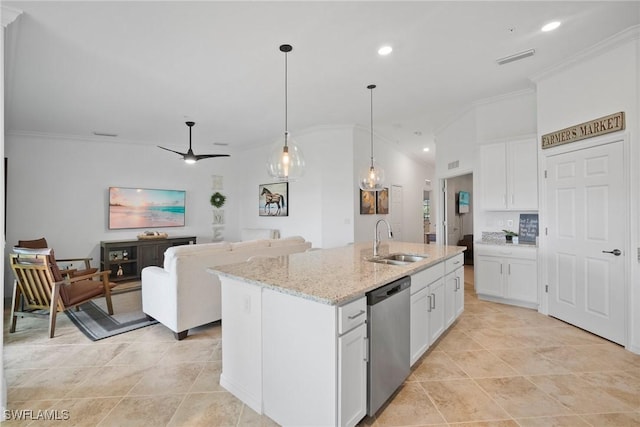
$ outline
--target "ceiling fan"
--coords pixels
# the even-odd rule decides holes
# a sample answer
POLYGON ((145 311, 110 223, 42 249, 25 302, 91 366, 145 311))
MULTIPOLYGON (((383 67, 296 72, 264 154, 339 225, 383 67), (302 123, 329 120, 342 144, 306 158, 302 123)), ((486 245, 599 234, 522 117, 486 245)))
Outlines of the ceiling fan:
POLYGON ((183 153, 159 146, 158 147, 165 150, 181 155, 184 159, 185 163, 192 164, 199 160, 207 158, 222 157, 228 157, 231 155, 225 154, 210 154, 196 155, 193 153, 191 139, 191 129, 195 124, 195 122, 187 121, 186 124, 189 128, 189 150, 185 153, 183 153))

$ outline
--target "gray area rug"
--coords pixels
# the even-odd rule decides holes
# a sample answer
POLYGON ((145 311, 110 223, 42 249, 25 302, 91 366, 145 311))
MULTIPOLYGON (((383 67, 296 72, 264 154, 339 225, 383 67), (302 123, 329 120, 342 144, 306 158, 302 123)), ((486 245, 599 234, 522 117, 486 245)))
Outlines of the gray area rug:
POLYGON ((106 302, 104 298, 99 298, 80 305, 80 311, 72 309, 65 312, 72 322, 91 340, 95 341, 113 336, 158 323, 156 320, 148 320, 146 316, 142 311, 141 292, 138 288, 125 291, 112 295, 113 315, 109 315, 107 311, 106 302))

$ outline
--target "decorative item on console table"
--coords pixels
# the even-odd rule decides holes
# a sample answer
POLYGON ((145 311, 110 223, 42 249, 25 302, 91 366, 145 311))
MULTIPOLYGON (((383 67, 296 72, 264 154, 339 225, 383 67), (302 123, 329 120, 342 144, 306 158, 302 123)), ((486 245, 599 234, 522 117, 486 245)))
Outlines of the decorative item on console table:
POLYGON ((168 238, 168 234, 163 232, 151 231, 145 231, 145 232, 136 236, 140 240, 165 239, 168 238))

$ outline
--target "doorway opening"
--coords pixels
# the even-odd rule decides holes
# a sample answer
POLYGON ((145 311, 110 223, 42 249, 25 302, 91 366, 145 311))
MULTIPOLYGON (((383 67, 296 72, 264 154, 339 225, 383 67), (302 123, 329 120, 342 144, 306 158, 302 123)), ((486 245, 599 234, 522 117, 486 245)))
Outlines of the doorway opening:
POLYGON ((465 265, 473 265, 473 243, 474 239, 473 214, 473 173, 469 173, 462 175, 444 179, 443 192, 443 199, 445 203, 443 208, 444 218, 444 223, 443 235, 445 238, 444 244, 449 245, 467 246, 467 249, 464 254, 465 265))

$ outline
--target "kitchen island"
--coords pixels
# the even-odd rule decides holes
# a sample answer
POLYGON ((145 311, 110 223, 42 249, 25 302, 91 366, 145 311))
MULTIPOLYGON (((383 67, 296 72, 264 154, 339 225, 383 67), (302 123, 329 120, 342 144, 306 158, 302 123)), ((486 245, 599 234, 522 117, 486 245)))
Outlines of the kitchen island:
MULTIPOLYGON (((223 321, 221 385, 257 412, 268 416, 281 425, 355 425, 366 414, 367 363, 366 293, 405 276, 412 276, 412 287, 428 296, 428 304, 417 318, 422 320, 439 306, 444 327, 446 301, 445 277, 448 262, 456 261, 456 271, 461 270, 464 247, 397 242, 390 241, 381 245, 379 256, 397 253, 422 255, 424 259, 403 265, 392 265, 370 262, 373 252, 372 243, 361 243, 339 248, 316 250, 277 258, 257 257, 245 263, 222 266, 209 269, 211 273, 219 275, 222 286, 222 317, 223 321), (432 290, 427 289, 430 284, 439 285, 432 290)), ((452 283, 451 298, 463 295, 459 274, 452 283)), ((412 346, 424 353, 428 345, 414 346, 414 333, 412 324, 412 346)))

